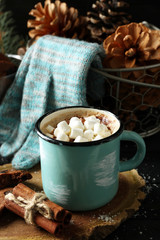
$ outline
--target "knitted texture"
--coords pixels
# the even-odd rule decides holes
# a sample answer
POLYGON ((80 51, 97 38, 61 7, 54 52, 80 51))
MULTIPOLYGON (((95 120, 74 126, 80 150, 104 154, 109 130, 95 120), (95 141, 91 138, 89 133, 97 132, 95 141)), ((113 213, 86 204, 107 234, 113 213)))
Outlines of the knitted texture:
POLYGON ((104 54, 102 46, 95 43, 89 43, 81 41, 47 35, 42 37, 33 45, 27 51, 20 65, 13 83, 6 95, 0 107, 0 143, 2 144, 0 148, 0 155, 4 157, 14 155, 12 162, 13 167, 17 169, 29 169, 39 162, 39 146, 38 137, 35 131, 35 124, 38 118, 46 112, 58 108, 66 106, 83 105, 88 105, 86 97, 87 90, 89 95, 98 99, 104 94, 103 78, 89 70, 90 66, 101 68, 101 58, 104 54))

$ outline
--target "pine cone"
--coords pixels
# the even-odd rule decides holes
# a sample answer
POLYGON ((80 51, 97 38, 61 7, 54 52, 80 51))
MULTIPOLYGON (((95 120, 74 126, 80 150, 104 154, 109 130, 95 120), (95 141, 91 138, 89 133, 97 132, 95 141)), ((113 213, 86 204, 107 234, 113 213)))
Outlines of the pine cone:
POLYGON ((86 22, 86 18, 81 16, 78 16, 78 10, 72 7, 70 8, 69 9, 66 3, 59 0, 57 0, 53 3, 49 0, 45 0, 44 7, 42 5, 39 1, 39 3, 35 5, 35 9, 32 9, 29 14, 36 18, 33 20, 28 20, 27 27, 29 28, 33 28, 33 29, 29 31, 29 36, 33 39, 37 39, 41 36, 48 34, 69 38, 76 39, 74 38, 80 39, 84 39, 86 34, 86 30, 85 26, 86 22))
POLYGON ((94 42, 102 43, 105 38, 111 34, 115 32, 116 28, 121 25, 127 24, 129 23, 131 19, 131 15, 125 12, 129 7, 129 6, 126 2, 122 1, 116 1, 116 3, 114 3, 114 1, 103 0, 99 0, 94 4, 92 6, 93 11, 89 12, 87 12, 87 27, 90 32, 90 39, 93 43, 94 42))
POLYGON ((151 61, 160 60, 160 31, 156 30, 152 30, 148 28, 141 23, 129 23, 131 24, 124 25, 117 28, 115 32, 104 40, 103 45, 106 53, 106 57, 104 61, 104 66, 111 68, 132 68, 138 66, 142 66, 147 64, 147 61, 150 65, 151 61))

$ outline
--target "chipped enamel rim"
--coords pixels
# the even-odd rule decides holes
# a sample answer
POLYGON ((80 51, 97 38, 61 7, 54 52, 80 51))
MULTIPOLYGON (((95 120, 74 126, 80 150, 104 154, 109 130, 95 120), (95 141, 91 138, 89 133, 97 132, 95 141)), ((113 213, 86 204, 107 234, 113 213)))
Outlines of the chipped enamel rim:
POLYGON ((37 121, 35 125, 35 129, 39 137, 40 137, 46 141, 59 145, 76 146, 91 146, 96 145, 107 142, 111 141, 117 137, 122 133, 123 129, 123 127, 119 119, 112 113, 108 111, 86 106, 69 106, 71 107, 66 107, 57 109, 46 113, 40 117, 37 121), (50 116, 54 115, 58 116, 60 112, 62 115, 63 111, 64 113, 69 110, 73 111, 72 112, 77 110, 79 111, 80 109, 85 110, 85 109, 89 109, 89 111, 93 111, 103 114, 108 115, 112 118, 116 120, 119 125, 119 127, 117 131, 110 136, 102 139, 88 142, 69 142, 53 139, 44 134, 41 130, 41 126, 45 123, 51 121, 49 120, 48 121, 45 119, 51 119, 52 117, 50 116))

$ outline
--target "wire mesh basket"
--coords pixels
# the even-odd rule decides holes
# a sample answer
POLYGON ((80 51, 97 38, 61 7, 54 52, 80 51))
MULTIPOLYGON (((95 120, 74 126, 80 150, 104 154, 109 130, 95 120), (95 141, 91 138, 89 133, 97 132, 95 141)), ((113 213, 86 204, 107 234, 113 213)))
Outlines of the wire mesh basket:
POLYGON ((137 132, 143 137, 149 136, 154 134, 160 130, 160 63, 152 65, 134 68, 110 69, 105 68, 101 70, 93 68, 91 69, 105 77, 105 96, 101 100, 100 107, 107 110, 114 112, 124 124, 124 128, 128 130, 132 130, 137 132))

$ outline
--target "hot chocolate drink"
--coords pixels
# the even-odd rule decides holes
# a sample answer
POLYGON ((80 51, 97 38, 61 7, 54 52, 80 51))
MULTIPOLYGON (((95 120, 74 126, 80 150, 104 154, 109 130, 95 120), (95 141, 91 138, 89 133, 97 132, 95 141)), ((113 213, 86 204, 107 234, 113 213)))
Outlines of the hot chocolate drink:
POLYGON ((65 119, 59 122, 55 125, 53 121, 52 120, 46 124, 44 126, 42 130, 43 133, 49 137, 57 140, 71 142, 86 142, 98 140, 108 137, 114 133, 118 130, 116 123, 115 125, 115 120, 111 119, 105 115, 97 115, 81 116, 77 116, 75 115, 70 118, 65 119))

